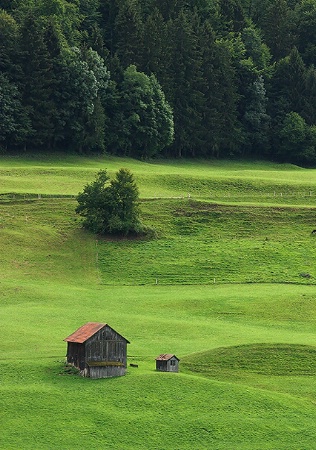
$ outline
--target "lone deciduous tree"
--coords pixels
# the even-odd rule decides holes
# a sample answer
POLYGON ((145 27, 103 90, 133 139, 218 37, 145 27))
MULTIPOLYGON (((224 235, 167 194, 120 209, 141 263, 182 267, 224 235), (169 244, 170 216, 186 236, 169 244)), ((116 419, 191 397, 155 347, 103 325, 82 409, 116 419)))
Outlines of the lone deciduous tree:
POLYGON ((129 169, 122 168, 116 173, 115 177, 111 182, 106 170, 99 171, 96 177, 96 180, 84 187, 83 192, 79 193, 77 197, 78 205, 75 211, 84 218, 83 225, 86 228, 96 233, 105 234, 121 234, 126 235, 130 233, 137 234, 141 232, 142 228, 139 216, 139 191, 133 176, 129 169))

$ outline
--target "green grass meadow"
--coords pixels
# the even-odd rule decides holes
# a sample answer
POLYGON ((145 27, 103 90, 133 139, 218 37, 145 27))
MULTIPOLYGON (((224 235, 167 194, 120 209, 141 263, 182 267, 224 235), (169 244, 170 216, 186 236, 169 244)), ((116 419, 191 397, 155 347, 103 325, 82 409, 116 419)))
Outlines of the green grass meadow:
POLYGON ((6 449, 146 449, 305 450, 316 449, 316 236, 311 233, 316 227, 316 170, 263 162, 213 161, 164 161, 146 162, 109 157, 91 158, 57 155, 37 157, 1 157, 0 164, 0 361, 0 449, 6 449), (133 240, 95 236, 83 230, 75 213, 76 195, 102 169, 107 168, 111 176, 121 167, 130 168, 140 189, 142 221, 155 230, 155 237, 133 240), (123 377, 93 380, 69 373, 65 367, 66 343, 62 340, 87 321, 106 322, 129 340, 127 374, 123 377), (175 353, 180 360, 180 373, 156 373, 154 359, 161 353, 175 353))

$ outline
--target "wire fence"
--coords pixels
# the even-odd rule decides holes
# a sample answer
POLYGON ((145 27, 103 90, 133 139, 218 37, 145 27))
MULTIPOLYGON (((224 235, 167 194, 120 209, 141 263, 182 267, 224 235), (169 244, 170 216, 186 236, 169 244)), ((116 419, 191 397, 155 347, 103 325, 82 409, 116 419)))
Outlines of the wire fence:
POLYGON ((1 193, 0 196, 0 201, 19 201, 30 200, 51 199, 57 199, 59 198, 64 199, 62 198, 69 199, 76 198, 77 196, 76 195, 66 194, 46 194, 26 193, 1 193))
MULTIPOLYGON (((273 191, 267 192, 263 191, 249 192, 224 191, 220 192, 200 192, 188 193, 170 196, 165 194, 156 194, 152 196, 144 197, 139 198, 142 201, 167 200, 171 199, 178 200, 184 199, 215 201, 260 201, 258 200, 281 201, 300 200, 304 199, 312 201, 316 198, 316 191, 307 190, 305 191, 273 191)), ((76 199, 78 195, 68 194, 54 194, 32 193, 19 193, 9 192, 7 193, 0 193, 0 202, 35 200, 48 199, 76 199)))

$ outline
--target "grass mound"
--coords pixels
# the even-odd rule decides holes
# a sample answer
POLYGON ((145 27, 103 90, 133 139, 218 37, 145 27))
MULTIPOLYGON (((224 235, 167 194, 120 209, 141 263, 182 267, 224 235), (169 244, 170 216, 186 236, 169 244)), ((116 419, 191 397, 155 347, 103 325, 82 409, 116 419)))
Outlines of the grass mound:
POLYGON ((231 347, 219 348, 205 352, 194 354, 182 359, 182 364, 190 371, 207 375, 218 374, 222 371, 227 374, 228 371, 235 372, 250 372, 262 375, 285 376, 290 376, 315 375, 316 371, 316 347, 303 345, 277 344, 263 344, 254 344, 231 347))

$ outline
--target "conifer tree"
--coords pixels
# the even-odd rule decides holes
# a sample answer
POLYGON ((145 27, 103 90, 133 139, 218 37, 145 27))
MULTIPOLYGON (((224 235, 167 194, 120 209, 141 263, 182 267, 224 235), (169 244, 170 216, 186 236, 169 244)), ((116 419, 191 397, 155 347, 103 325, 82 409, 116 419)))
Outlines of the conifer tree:
POLYGON ((303 0, 300 2, 296 2, 293 15, 293 23, 292 27, 296 37, 296 44, 300 53, 303 58, 305 63, 310 64, 316 65, 316 3, 312 0, 303 0))
POLYGON ((306 72, 305 91, 305 103, 304 107, 303 116, 309 125, 316 125, 316 70, 314 66, 310 66, 306 72))
POLYGON ((169 39, 172 44, 171 65, 168 71, 168 82, 167 97, 170 101, 174 112, 175 136, 174 147, 174 156, 195 156, 202 142, 201 127, 202 113, 204 105, 203 89, 202 60, 196 31, 193 28, 191 16, 182 9, 178 16, 173 22, 169 22, 169 39))
POLYGON ((239 0, 219 0, 219 12, 221 16, 221 26, 223 31, 234 32, 240 32, 246 24, 242 6, 239 0))
POLYGON ((291 32, 291 22, 290 20, 291 12, 286 0, 272 0, 272 2, 268 4, 266 12, 262 23, 262 27, 265 39, 265 40, 271 51, 272 55, 275 60, 278 60, 286 56, 290 50, 293 44, 293 36, 291 32))
POLYGON ((32 11, 24 18, 21 30, 20 42, 21 56, 21 65, 23 73, 23 78, 22 82, 23 90, 23 103, 25 107, 29 112, 33 133, 31 142, 32 146, 39 147, 46 145, 51 140, 53 132, 52 117, 53 113, 52 90, 52 65, 49 53, 45 44, 43 27, 32 11))
POLYGON ((143 38, 145 43, 144 50, 143 66, 145 73, 149 74, 154 73, 160 83, 164 84, 165 78, 166 78, 165 73, 170 62, 170 44, 167 38, 167 31, 166 24, 158 8, 154 8, 152 12, 147 17, 144 24, 144 31, 143 38))
POLYGON ((0 72, 0 148, 7 150, 24 142, 30 132, 30 122, 26 112, 23 108, 21 100, 21 96, 17 86, 11 81, 10 81, 6 75, 0 72))
POLYGON ((16 80, 19 70, 17 63, 18 43, 18 25, 14 18, 10 14, 5 11, 0 9, 0 71, 7 74, 11 79, 16 80))
POLYGON ((237 117, 237 105, 238 97, 236 89, 236 76, 231 53, 230 48, 227 42, 216 40, 216 34, 210 22, 206 21, 201 28, 199 32, 199 45, 202 52, 202 68, 204 80, 204 88, 203 92, 205 101, 204 106, 202 123, 204 138, 203 155, 217 157, 232 153, 236 147, 238 134, 237 117))
POLYGON ((143 70, 143 24, 141 16, 140 7, 138 0, 121 0, 118 13, 116 17, 114 31, 116 52, 124 69, 131 65, 136 65, 141 70, 143 70))

